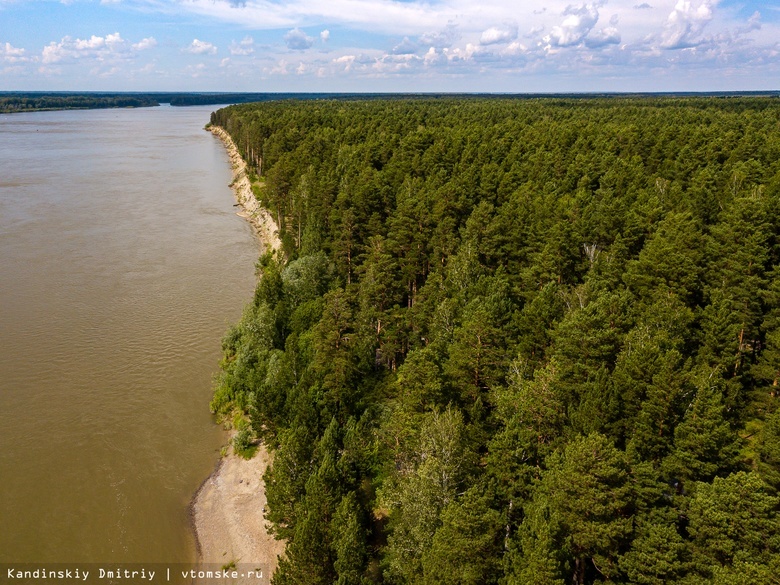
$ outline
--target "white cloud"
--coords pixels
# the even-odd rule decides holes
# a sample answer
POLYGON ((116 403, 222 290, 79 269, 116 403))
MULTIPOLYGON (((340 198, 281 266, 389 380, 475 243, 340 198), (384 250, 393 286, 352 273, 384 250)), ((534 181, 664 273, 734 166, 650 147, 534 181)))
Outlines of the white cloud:
POLYGON ((439 53, 435 47, 430 47, 423 59, 426 66, 435 66, 442 63, 446 62, 446 58, 443 53, 439 53))
POLYGON ((452 46, 455 43, 460 40, 461 36, 457 25, 449 22, 448 25, 443 29, 437 32, 428 32, 421 35, 419 39, 422 45, 438 48, 438 49, 452 46))
POLYGON ((59 43, 51 42, 43 48, 41 59, 43 63, 47 64, 84 59, 98 59, 103 60, 129 58, 127 44, 118 32, 102 37, 93 35, 88 39, 74 39, 69 36, 63 37, 59 43))
POLYGON ((397 45, 393 48, 392 53, 398 55, 412 54, 416 53, 419 49, 419 45, 415 42, 411 41, 408 37, 404 37, 403 41, 397 45))
POLYGON ((514 56, 526 53, 528 51, 528 47, 524 45, 519 42, 515 41, 508 45, 502 52, 502 54, 507 55, 514 56))
POLYGON ((156 39, 152 37, 148 37, 143 39, 137 43, 133 44, 132 47, 134 50, 139 51, 150 49, 156 47, 157 43, 156 39))
POLYGON ((288 63, 284 58, 278 61, 276 66, 271 68, 269 73, 273 75, 289 75, 288 67, 288 63))
POLYGON ((678 0, 674 9, 668 16, 663 34, 662 48, 673 49, 686 48, 694 46, 700 41, 700 36, 703 30, 712 19, 715 0, 702 0, 695 5, 689 0, 678 0))
POLYGON ((607 27, 609 28, 602 29, 588 36, 585 40, 586 46, 593 49, 612 44, 619 44, 621 41, 621 33, 614 27, 607 27))
POLYGON ((240 55, 245 56, 254 53, 254 40, 251 36, 246 36, 240 43, 232 42, 230 46, 230 51, 231 55, 240 55))
MULTIPOLYGON (((773 0, 759 6, 765 18, 742 5, 716 0, 553 0, 529 3, 489 0, 273 0, 121 0, 122 10, 159 11, 174 19, 184 11, 204 16, 217 24, 228 22, 248 31, 272 30, 278 41, 261 49, 259 32, 219 46, 195 39, 191 45, 182 44, 181 51, 203 56, 198 61, 215 60, 209 74, 217 74, 217 62, 224 57, 222 75, 242 69, 249 75, 289 75, 326 76, 318 87, 337 89, 325 80, 329 75, 356 80, 396 75, 419 76, 420 88, 511 87, 530 90, 525 84, 528 75, 552 78, 562 71, 570 81, 599 75, 618 89, 622 79, 668 79, 673 88, 704 82, 700 71, 718 71, 710 79, 756 72, 752 86, 767 86, 780 73, 780 28, 773 0), (450 81, 436 86, 446 75, 450 81)), ((14 59, 38 60, 36 65, 62 66, 65 71, 79 59, 105 60, 101 75, 122 61, 139 58, 140 51, 157 46, 154 38, 125 40, 117 33, 109 35, 99 34, 53 42, 33 56, 8 44, 0 44, 0 68, 14 59)), ((186 63, 176 67, 169 59, 167 75, 184 74, 186 63)), ((4 11, 19 0, 0 0, 4 11)), ((621 86, 631 91, 636 86, 627 81, 621 86)), ((338 87, 361 88, 358 82, 338 87)), ((645 87, 666 87, 643 81, 645 87)), ((283 90, 285 81, 281 81, 275 89, 283 90)))
POLYGON ((25 49, 13 47, 8 41, 4 45, 0 45, 0 59, 5 62, 12 64, 29 61, 25 56, 25 49))
POLYGON ((573 46, 582 42, 598 21, 599 15, 596 5, 590 4, 585 5, 575 6, 569 5, 562 14, 566 17, 560 25, 553 27, 549 35, 545 36, 543 40, 551 46, 564 47, 573 46))
POLYGON ((480 39, 480 45, 489 45, 501 43, 507 43, 513 41, 517 38, 518 28, 516 24, 509 24, 499 27, 491 27, 482 32, 480 39))
POLYGON ((80 51, 84 51, 92 49, 97 49, 102 47, 106 45, 106 40, 104 37, 100 37, 93 35, 90 39, 86 40, 76 39, 74 46, 75 50, 80 51))
POLYGON ((284 37, 285 43, 288 48, 292 50, 305 50, 309 48, 313 45, 314 39, 310 37, 304 32, 298 28, 294 28, 286 33, 284 37))
POLYGON ((480 52, 480 47, 468 42, 464 48, 444 49, 445 53, 449 61, 469 61, 480 52))
POLYGON ((205 41, 201 41, 197 38, 192 41, 191 45, 187 48, 187 52, 200 55, 207 54, 212 54, 212 55, 217 53, 217 47, 211 43, 205 41))
POLYGON ((342 66, 344 71, 348 72, 351 70, 356 59, 356 55, 344 55, 333 60, 333 63, 337 65, 342 66))

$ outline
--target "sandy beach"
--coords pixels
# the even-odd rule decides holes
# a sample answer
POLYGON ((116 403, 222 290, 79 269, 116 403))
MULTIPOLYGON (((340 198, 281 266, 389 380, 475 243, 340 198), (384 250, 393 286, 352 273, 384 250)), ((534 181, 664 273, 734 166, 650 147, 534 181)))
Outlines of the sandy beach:
MULTIPOLYGON (((196 540, 199 567, 215 571, 225 568, 235 568, 241 575, 253 574, 230 582, 234 583, 268 583, 286 544, 268 533, 265 517, 266 498, 262 476, 271 460, 271 455, 262 444, 252 459, 246 460, 234 454, 232 447, 228 447, 228 453, 218 463, 214 471, 203 483, 191 501, 191 514, 196 540), (259 580, 255 574, 262 569, 263 578, 259 580)), ((252 192, 251 185, 246 172, 246 165, 230 137, 220 128, 211 126, 210 131, 223 141, 230 157, 233 170, 232 186, 241 209, 240 214, 251 222, 264 246, 278 249, 280 245, 276 225, 266 210, 260 207, 252 192)))
POLYGON ((284 549, 285 543, 277 540, 268 533, 264 515, 266 500, 262 476, 271 458, 264 446, 260 446, 255 456, 248 460, 239 457, 231 452, 220 460, 215 470, 203 484, 194 497, 191 508, 198 549, 199 567, 217 570, 227 567, 234 567, 241 573, 262 571, 266 577, 260 581, 255 577, 231 581, 237 583, 268 583, 271 576, 284 549))

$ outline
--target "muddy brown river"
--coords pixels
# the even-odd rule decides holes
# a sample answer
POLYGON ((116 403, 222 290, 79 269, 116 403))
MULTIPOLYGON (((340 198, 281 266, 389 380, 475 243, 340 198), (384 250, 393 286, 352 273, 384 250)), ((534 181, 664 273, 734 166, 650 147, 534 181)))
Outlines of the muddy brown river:
POLYGON ((259 246, 248 224, 234 212, 229 163, 222 143, 202 128, 216 107, 162 108, 50 112, 0 116, 0 563, 191 563, 196 555, 187 512, 191 496, 214 467, 225 439, 208 412, 212 378, 218 368, 221 337, 251 297, 259 246))

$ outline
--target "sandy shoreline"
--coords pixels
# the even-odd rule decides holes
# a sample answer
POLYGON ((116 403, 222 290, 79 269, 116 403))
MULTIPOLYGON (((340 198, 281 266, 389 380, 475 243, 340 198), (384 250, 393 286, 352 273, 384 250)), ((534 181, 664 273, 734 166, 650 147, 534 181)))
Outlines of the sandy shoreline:
POLYGON ((285 543, 277 540, 267 531, 264 513, 266 506, 263 475, 271 458, 265 447, 261 445, 253 458, 247 461, 231 453, 221 459, 214 471, 204 482, 192 500, 190 511, 196 537, 199 567, 218 570, 228 566, 236 568, 240 573, 261 570, 266 577, 263 581, 256 578, 237 579, 233 583, 268 583, 280 556, 284 550, 285 543))
MULTIPOLYGON (((262 476, 271 460, 271 455, 262 444, 252 459, 246 460, 234 454, 231 446, 228 454, 220 459, 211 475, 205 480, 193 497, 190 506, 190 515, 195 536, 199 567, 217 570, 227 567, 234 567, 241 573, 263 571, 264 578, 260 581, 255 577, 236 580, 231 583, 268 583, 286 544, 267 533, 265 517, 266 499, 262 476)), ((219 127, 211 127, 210 131, 223 141, 230 157, 233 173, 232 187, 241 210, 240 214, 254 226, 263 245, 275 250, 280 247, 276 225, 268 212, 259 205, 252 191, 245 164, 229 135, 219 127)))

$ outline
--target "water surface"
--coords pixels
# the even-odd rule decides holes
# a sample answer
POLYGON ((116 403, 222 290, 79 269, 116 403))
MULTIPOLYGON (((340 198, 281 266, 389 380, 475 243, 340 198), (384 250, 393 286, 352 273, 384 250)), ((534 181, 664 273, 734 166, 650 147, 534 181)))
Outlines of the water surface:
POLYGON ((212 377, 218 366, 221 336, 251 297, 258 246, 247 223, 235 214, 228 159, 222 144, 204 129, 212 107, 74 111, 0 115, 0 464, 0 562, 103 563, 192 562, 195 552, 186 509, 193 493, 214 466, 223 437, 208 413, 212 377))

